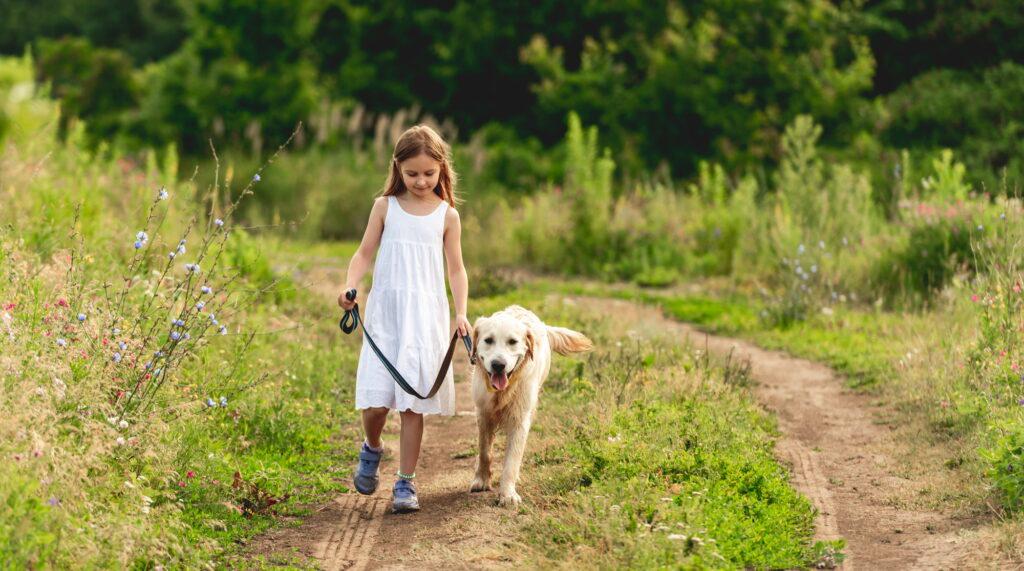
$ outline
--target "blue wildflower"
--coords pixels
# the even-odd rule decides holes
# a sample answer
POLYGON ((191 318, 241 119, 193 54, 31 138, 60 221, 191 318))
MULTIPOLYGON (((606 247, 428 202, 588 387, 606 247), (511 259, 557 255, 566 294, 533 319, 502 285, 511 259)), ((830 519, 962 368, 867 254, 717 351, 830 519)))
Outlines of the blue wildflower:
POLYGON ((121 353, 114 353, 112 358, 114 362, 121 362, 122 358, 120 354, 121 353))
POLYGON ((225 335, 227 334, 227 330, 226 326, 222 325, 221 325, 218 330, 221 335, 225 335))
POLYGON ((1000 219, 1005 220, 1006 216, 1005 213, 1004 213, 1000 215, 1000 219))
POLYGON ((184 325, 184 321, 180 319, 176 319, 173 323, 175 326, 179 326, 179 327, 184 325))
POLYGON ((224 221, 218 218, 219 219, 215 219, 214 224, 219 227, 223 226, 224 225, 224 221))
POLYGON ((58 338, 56 341, 57 344, 62 347, 66 347, 67 346, 67 342, 64 339, 58 338))
POLYGON ((164 353, 161 351, 159 350, 155 352, 154 357, 156 358, 160 358, 164 356, 164 353))
POLYGON ((211 316, 211 324, 216 326, 217 324, 218 326, 218 321, 211 316))
POLYGON ((196 308, 201 311, 205 307, 205 303, 202 301, 198 301, 200 302, 196 303, 196 308))
POLYGON ((1018 402, 1018 404, 1024 406, 1024 398, 1021 398, 1018 402))
POLYGON ((126 344, 123 342, 118 342, 118 345, 121 350, 125 350, 126 348, 126 344))
POLYGON ((183 334, 183 339, 187 340, 190 339, 190 334, 186 332, 186 333, 183 334))
POLYGON ((798 247, 797 253, 799 254, 803 254, 805 250, 805 248, 803 244, 800 244, 798 247))
POLYGON ((169 195, 165 188, 162 187, 159 192, 158 198, 159 200, 163 200, 167 199, 169 195))
POLYGON ((137 249, 141 249, 143 245, 143 243, 139 241, 135 241, 134 244, 134 248, 137 249))
POLYGON ((177 248, 177 252, 181 254, 187 253, 186 252, 186 247, 183 245, 179 245, 177 248))
POLYGON ((144 368, 147 369, 151 368, 152 364, 151 362, 147 362, 144 364, 144 368))
POLYGON ((136 236, 137 241, 145 242, 149 240, 148 234, 144 231, 140 231, 136 236))
POLYGON ((220 398, 220 405, 226 407, 228 404, 226 397, 222 396, 220 398))
POLYGON ((174 252, 169 252, 168 256, 170 259, 174 259, 176 255, 176 253, 174 252))
POLYGON ((176 331, 172 331, 170 335, 173 340, 177 340, 180 339, 181 335, 176 331))
POLYGON ((86 319, 86 315, 81 313, 79 314, 78 314, 77 318, 79 322, 84 322, 86 319))
POLYGON ((153 374, 154 376, 159 375, 162 373, 162 369, 159 369, 159 368, 155 370, 153 374))
POLYGON ((259 182, 261 179, 260 175, 257 173, 258 174, 254 174, 253 179, 254 181, 259 182))
POLYGON ((215 401, 211 398, 208 398, 206 402, 206 404, 210 407, 216 407, 217 405, 215 401))
POLYGON ((817 271, 817 267, 816 265, 812 265, 811 267, 811 271, 812 273, 816 273, 817 271))
POLYGON ((978 225, 977 229, 978 231, 982 231, 983 230, 983 226, 982 225, 978 225))
POLYGON ((201 292, 204 294, 210 294, 212 293, 212 289, 210 287, 206 286, 202 286, 201 288, 201 292))

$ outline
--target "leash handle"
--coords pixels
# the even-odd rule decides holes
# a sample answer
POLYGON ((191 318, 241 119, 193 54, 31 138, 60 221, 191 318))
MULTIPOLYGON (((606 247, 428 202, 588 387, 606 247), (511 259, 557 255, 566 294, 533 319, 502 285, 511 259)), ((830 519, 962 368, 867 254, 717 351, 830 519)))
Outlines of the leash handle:
MULTIPOLYGON (((353 310, 346 310, 339 324, 339 326, 345 334, 351 334, 355 329, 358 323, 358 319, 354 319, 353 310)), ((357 293, 357 289, 353 288, 345 292, 346 298, 350 301, 355 300, 357 293)))

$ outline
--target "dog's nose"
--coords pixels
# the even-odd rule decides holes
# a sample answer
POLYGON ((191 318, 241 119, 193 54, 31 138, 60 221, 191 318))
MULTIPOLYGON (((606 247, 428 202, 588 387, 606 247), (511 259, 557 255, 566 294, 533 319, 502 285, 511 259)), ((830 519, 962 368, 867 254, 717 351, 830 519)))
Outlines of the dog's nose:
POLYGON ((502 361, 496 360, 491 362, 491 368, 493 373, 498 374, 502 373, 504 371, 506 364, 502 361))

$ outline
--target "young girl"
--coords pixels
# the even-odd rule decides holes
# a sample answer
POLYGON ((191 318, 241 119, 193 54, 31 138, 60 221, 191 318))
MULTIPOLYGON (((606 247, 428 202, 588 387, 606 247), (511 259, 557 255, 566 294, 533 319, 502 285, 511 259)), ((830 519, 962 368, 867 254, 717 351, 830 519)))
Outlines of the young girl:
MULTIPOLYGON (((337 301, 343 309, 351 309, 357 300, 347 300, 345 292, 358 286, 377 251, 371 291, 364 308, 364 325, 383 353, 413 388, 422 394, 428 392, 435 379, 449 342, 449 309, 444 276, 445 258, 455 307, 455 325, 460 335, 469 334, 470 326, 467 317, 468 280, 461 253, 461 222, 455 207, 456 174, 450 164, 448 146, 433 129, 421 125, 408 129, 396 143, 384 192, 374 202, 364 236, 349 265, 345 286, 337 301)), ((358 492, 372 495, 379 483, 379 464, 383 451, 381 437, 389 409, 397 409, 401 415, 400 465, 393 491, 393 512, 402 513, 419 510, 414 480, 423 432, 423 414, 454 415, 454 390, 451 368, 440 390, 431 398, 423 401, 402 391, 364 339, 357 371, 356 390, 356 409, 361 409, 365 435, 354 480, 358 492)))

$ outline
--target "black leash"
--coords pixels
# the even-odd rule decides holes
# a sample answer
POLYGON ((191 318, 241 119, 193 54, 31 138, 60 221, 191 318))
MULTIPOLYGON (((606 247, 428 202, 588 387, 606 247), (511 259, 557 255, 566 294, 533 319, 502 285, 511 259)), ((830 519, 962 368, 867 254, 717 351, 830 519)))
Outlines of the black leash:
MULTIPOLYGON (((371 348, 403 391, 422 400, 429 399, 435 395, 444 381, 448 369, 451 363, 459 335, 457 329, 454 333, 434 384, 425 397, 412 388, 395 367, 385 357, 366 329, 356 304, 351 310, 347 310, 338 325, 345 334, 351 334, 358 326, 362 325, 364 335, 371 348)), ((472 351, 472 343, 468 335, 463 335, 462 340, 470 357, 471 363, 473 362, 472 351)), ((356 289, 351 289, 345 293, 347 300, 354 300, 356 296, 356 289)))

